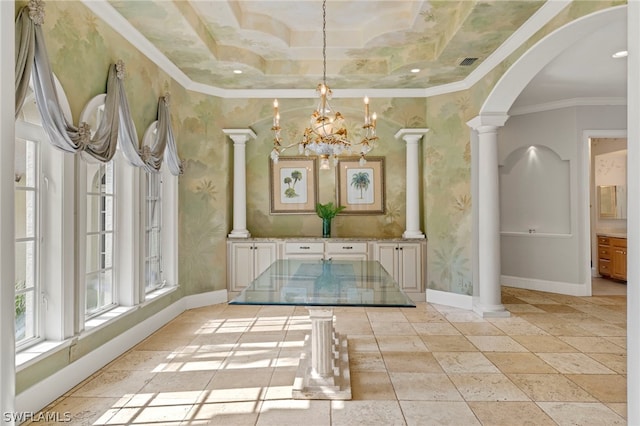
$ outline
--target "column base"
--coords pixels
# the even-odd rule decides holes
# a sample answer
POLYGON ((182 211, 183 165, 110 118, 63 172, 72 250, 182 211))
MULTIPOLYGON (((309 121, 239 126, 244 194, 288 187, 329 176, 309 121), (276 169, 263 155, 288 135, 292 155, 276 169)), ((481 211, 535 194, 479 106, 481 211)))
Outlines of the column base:
POLYGON ((424 234, 420 231, 412 231, 406 230, 402 235, 403 238, 408 239, 422 239, 426 238, 424 234))
POLYGON ((312 366, 311 353, 311 336, 307 335, 305 339, 304 349, 301 356, 292 390, 292 399, 344 400, 352 400, 347 337, 333 332, 332 352, 334 357, 333 364, 333 374, 328 377, 322 377, 315 375, 312 366))
POLYGON ((479 315, 484 318, 507 318, 511 316, 510 312, 501 304, 497 305, 484 305, 473 303, 473 311, 479 315))
POLYGON ((229 235, 228 233, 228 238, 247 238, 251 237, 251 235, 249 231, 245 229, 246 230, 232 230, 232 231, 229 235))

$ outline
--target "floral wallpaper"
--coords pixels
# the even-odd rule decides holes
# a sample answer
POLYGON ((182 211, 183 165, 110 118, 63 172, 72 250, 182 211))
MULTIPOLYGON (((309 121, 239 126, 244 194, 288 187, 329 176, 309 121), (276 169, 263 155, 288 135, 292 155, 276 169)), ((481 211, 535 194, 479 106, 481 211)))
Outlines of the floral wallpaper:
MULTIPOLYGON (((371 111, 378 111, 379 118, 377 128, 379 139, 375 148, 369 155, 384 158, 385 176, 385 215, 337 215, 332 224, 332 237, 369 237, 373 238, 400 237, 405 227, 405 141, 394 139, 394 135, 401 127, 424 127, 426 123, 424 117, 425 99, 402 100, 388 99, 373 99, 370 106, 371 111)), ((321 236, 321 219, 314 214, 282 215, 269 215, 270 208, 269 155, 272 148, 273 134, 271 130, 271 103, 262 108, 262 120, 254 122, 251 126, 258 136, 257 140, 249 142, 247 146, 247 226, 252 235, 257 237, 274 236, 321 236)), ((281 124, 283 128, 284 145, 299 141, 314 107, 313 101, 281 99, 280 104, 281 124)), ((363 113, 362 100, 335 99, 332 106, 344 115, 349 127, 349 134, 358 135, 363 113)), ((336 202, 336 184, 335 167, 330 170, 318 171, 319 191, 319 203, 336 202)), ((298 150, 296 145, 283 152, 283 156, 299 156, 298 150)), ((252 101, 254 107, 259 103, 252 101)), ((358 136, 353 136, 354 140, 358 140, 358 136)))
MULTIPOLYGON (((76 124, 82 107, 94 96, 104 92, 108 65, 119 59, 124 59, 128 72, 126 87, 131 109, 139 136, 156 117, 157 98, 167 91, 171 93, 172 118, 180 156, 185 162, 185 174, 179 178, 179 263, 180 283, 186 295, 226 288, 226 237, 232 226, 232 143, 221 131, 225 128, 252 128, 259 137, 247 143, 247 226, 254 237, 321 236, 321 221, 314 215, 269 215, 269 154, 272 142, 271 126, 272 100, 240 99, 222 99, 185 90, 79 2, 47 2, 44 29, 51 63, 67 94, 76 124)), ((372 155, 385 157, 385 173, 386 214, 370 216, 340 216, 334 220, 333 230, 334 236, 383 238, 402 236, 405 218, 405 142, 394 138, 395 131, 407 127, 426 127, 430 130, 421 143, 422 226, 428 238, 427 268, 428 288, 471 295, 471 211, 472 207, 471 190, 469 131, 466 122, 477 114, 495 82, 524 51, 543 36, 564 23, 590 12, 620 3, 608 1, 574 2, 553 21, 470 90, 422 99, 410 98, 371 99, 371 110, 378 112, 380 141, 372 155)), ((290 141, 297 140, 315 100, 283 99, 280 104, 285 138, 290 141)), ((362 115, 362 100, 335 99, 334 104, 354 127, 362 115)), ((335 200, 335 176, 333 171, 319 171, 319 198, 322 203, 335 200)), ((284 155, 298 155, 293 149, 284 155)))

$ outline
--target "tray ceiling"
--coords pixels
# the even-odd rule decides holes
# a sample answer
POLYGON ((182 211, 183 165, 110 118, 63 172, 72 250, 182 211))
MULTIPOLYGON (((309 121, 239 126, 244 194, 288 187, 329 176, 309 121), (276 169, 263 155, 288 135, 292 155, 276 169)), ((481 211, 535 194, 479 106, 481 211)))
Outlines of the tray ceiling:
MULTIPOLYGON (((434 87, 463 80, 502 44, 543 5, 545 1, 416 1, 328 0, 326 9, 327 31, 327 81, 332 88, 410 89, 434 87), (479 58, 470 65, 459 65, 466 58, 479 58)), ((114 10, 150 42, 171 62, 195 83, 223 89, 307 89, 314 87, 322 77, 322 2, 317 0, 270 0, 256 1, 202 0, 108 1, 114 10)))

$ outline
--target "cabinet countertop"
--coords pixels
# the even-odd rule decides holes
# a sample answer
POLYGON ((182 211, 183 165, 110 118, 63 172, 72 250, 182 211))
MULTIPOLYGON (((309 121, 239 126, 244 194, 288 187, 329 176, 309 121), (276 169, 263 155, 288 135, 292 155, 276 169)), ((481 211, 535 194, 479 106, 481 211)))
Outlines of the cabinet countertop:
POLYGON ((311 241, 324 242, 348 242, 361 241, 372 242, 376 241, 381 242, 417 242, 426 241, 426 238, 418 239, 407 239, 399 237, 397 238, 381 238, 359 237, 333 237, 329 238, 315 237, 251 237, 249 238, 227 238, 227 241, 238 242, 279 242, 283 241, 290 242, 307 242, 311 241))
POLYGON ((602 237, 622 238, 626 239, 628 237, 627 236, 626 232, 606 231, 599 232, 601 231, 597 232, 596 231, 597 236, 602 237))

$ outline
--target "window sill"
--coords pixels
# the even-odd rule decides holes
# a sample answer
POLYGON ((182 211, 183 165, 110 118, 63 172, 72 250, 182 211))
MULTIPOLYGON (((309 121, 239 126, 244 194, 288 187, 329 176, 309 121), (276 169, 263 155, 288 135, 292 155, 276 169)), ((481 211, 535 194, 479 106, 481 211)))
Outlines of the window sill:
POLYGON ((140 306, 144 306, 154 301, 163 296, 171 293, 178 290, 179 286, 177 284, 172 286, 168 286, 162 287, 150 292, 145 295, 145 301, 140 304, 140 306))
POLYGON ((63 341, 44 341, 36 344, 16 353, 15 357, 16 371, 18 372, 31 365, 37 361, 71 345, 72 339, 67 339, 63 341))
POLYGON ((127 307, 119 306, 89 320, 85 324, 85 330, 78 336, 66 339, 62 341, 44 341, 36 344, 16 353, 15 357, 16 371, 18 372, 56 352, 70 346, 76 341, 96 332, 132 312, 156 300, 177 290, 179 286, 172 286, 158 289, 146 295, 146 300, 139 305, 127 307))
POLYGON ((92 333, 99 330, 128 314, 147 305, 153 301, 172 292, 177 290, 178 286, 171 286, 158 289, 145 295, 145 300, 138 305, 134 306, 118 306, 85 322, 85 329, 81 336, 92 333))

